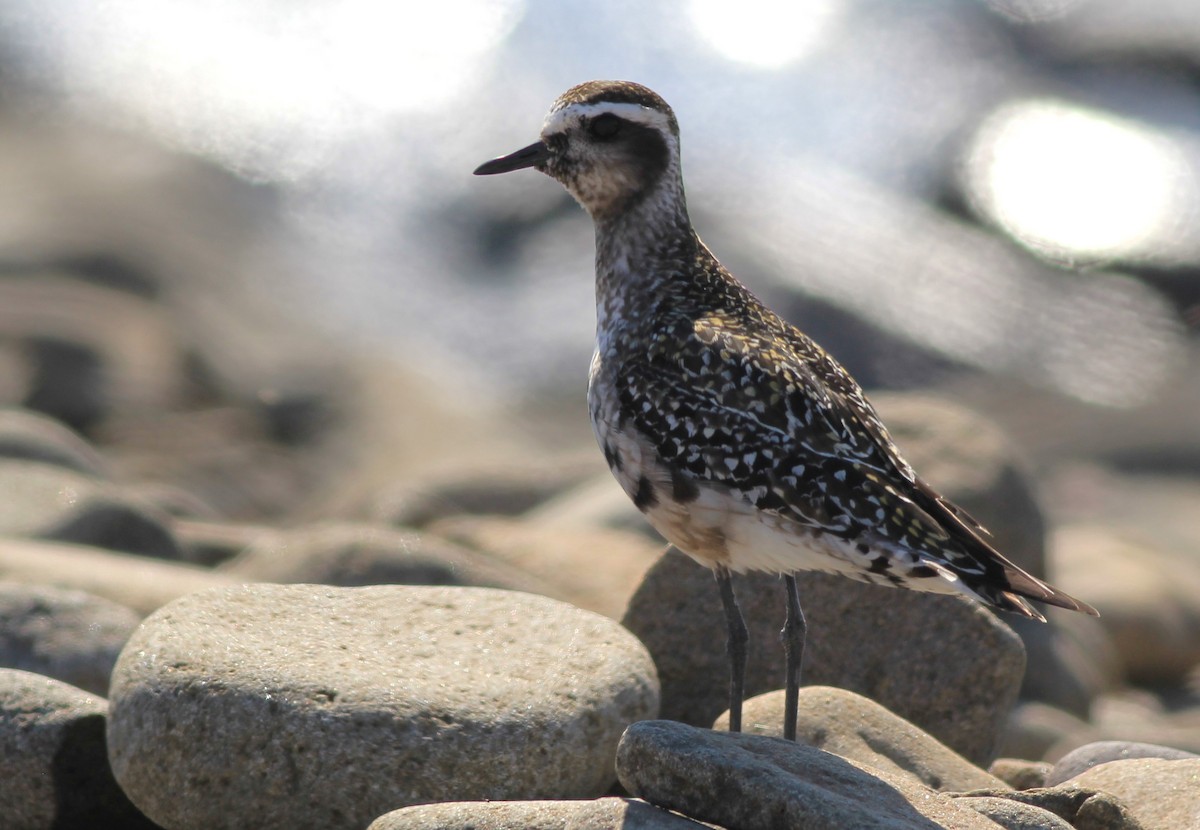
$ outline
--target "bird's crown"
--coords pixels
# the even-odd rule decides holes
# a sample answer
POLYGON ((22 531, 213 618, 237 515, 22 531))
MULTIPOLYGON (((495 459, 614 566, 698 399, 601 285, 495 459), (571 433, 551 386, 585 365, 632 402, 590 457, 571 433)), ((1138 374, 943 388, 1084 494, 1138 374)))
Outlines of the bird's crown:
POLYGON ((678 139, 679 127, 673 111, 664 99, 648 87, 629 81, 592 80, 575 86, 565 92, 554 102, 547 117, 543 132, 550 132, 557 127, 561 129, 572 118, 594 118, 605 113, 669 133, 678 139))

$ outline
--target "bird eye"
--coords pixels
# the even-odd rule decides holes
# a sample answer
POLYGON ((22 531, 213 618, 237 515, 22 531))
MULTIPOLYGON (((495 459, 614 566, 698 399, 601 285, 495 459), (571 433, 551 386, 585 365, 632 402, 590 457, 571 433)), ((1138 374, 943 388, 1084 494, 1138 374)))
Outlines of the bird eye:
POLYGON ((593 137, 601 139, 609 139, 616 135, 619 131, 622 123, 620 118, 610 113, 603 113, 593 118, 589 123, 589 132, 593 137))

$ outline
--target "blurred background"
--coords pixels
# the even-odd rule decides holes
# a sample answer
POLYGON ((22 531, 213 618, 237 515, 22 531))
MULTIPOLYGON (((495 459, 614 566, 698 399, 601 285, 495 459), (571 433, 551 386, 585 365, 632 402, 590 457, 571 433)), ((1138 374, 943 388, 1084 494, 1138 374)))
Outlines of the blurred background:
MULTIPOLYGON (((53 414, 102 447, 121 477, 155 487, 164 505, 244 521, 288 521, 334 515, 406 516, 414 481, 453 466, 539 461, 602 474, 583 403, 594 322, 591 223, 555 183, 530 171, 485 181, 469 175, 479 162, 529 144, 556 95, 587 78, 626 78, 649 85, 672 103, 682 127, 685 172, 694 224, 719 257, 763 298, 823 343, 869 390, 926 392, 982 413, 1008 436, 1054 526, 1118 528, 1152 549, 1157 574, 1200 573, 1200 5, 1190 0, 878 0, 590 2, 579 0, 450 0, 421 5, 360 0, 107 0, 8 0, 0 6, 0 402, 53 414)), ((1149 680, 1177 689, 1200 656, 1200 598, 1172 597, 1175 665, 1149 680)))

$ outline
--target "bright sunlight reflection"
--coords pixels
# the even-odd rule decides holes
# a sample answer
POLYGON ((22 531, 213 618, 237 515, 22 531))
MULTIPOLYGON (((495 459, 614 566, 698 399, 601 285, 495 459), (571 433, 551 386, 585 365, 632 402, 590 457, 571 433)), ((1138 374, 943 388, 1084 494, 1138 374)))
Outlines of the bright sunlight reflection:
POLYGON ((373 0, 320 0, 299 4, 283 0, 112 0, 102 4, 70 0, 60 3, 28 2, 27 17, 43 16, 47 55, 91 102, 105 111, 125 113, 187 149, 216 156, 255 175, 269 178, 301 176, 349 134, 383 123, 389 117, 443 104, 479 71, 480 60, 515 23, 524 4, 519 0, 444 0, 422 4, 380 3, 373 0))
POLYGON ((1144 255, 1155 248, 1171 244, 1179 229, 1178 220, 1188 207, 1186 195, 1191 173, 1187 160, 1171 142, 1135 124, 1102 113, 1045 101, 1030 101, 1007 106, 990 117, 976 135, 968 157, 967 184, 982 210, 1015 237, 1048 255, 1068 259, 1144 255))
POLYGON ((841 0, 807 0, 800 2, 785 0, 741 0, 735 3, 724 0, 690 0, 690 16, 698 31, 716 50, 729 59, 763 68, 779 68, 800 59, 819 45, 841 10, 841 0))

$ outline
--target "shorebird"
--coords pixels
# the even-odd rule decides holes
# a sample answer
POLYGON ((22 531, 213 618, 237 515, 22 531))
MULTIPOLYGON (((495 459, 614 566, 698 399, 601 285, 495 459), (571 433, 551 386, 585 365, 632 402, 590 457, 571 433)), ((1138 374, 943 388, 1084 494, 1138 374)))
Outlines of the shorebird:
POLYGON ((787 613, 781 636, 786 660, 784 736, 795 740, 800 670, 807 627, 794 574, 802 569, 841 574, 855 580, 937 593, 962 593, 988 606, 1045 621, 1029 599, 1097 616, 1096 610, 1022 570, 995 549, 981 524, 925 483, 904 460, 861 388, 840 364, 804 333, 782 320, 728 272, 701 241, 689 219, 681 173, 680 132, 674 112, 656 92, 630 81, 592 81, 573 87, 554 101, 536 143, 476 168, 480 176, 533 168, 558 180, 593 218, 596 238, 596 348, 589 373, 588 402, 595 435, 611 470, 634 504, 671 544, 714 571, 726 619, 730 663, 729 729, 740 732, 747 634, 730 573, 762 569, 784 575, 787 613))

